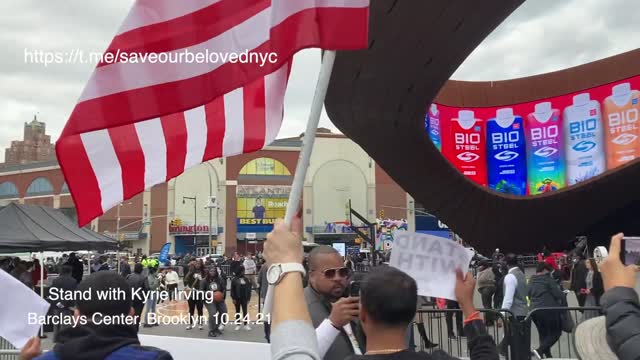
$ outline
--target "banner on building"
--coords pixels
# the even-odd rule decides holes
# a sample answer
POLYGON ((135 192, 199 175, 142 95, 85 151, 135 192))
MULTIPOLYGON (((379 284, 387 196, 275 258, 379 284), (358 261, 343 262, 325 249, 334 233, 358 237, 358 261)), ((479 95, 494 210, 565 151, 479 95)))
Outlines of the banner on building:
MULTIPOLYGON (((194 234, 203 235, 208 235, 210 229, 208 224, 199 224, 194 227, 194 223, 186 222, 179 218, 175 218, 170 221, 168 226, 170 235, 190 235, 194 234)), ((217 229, 214 227, 210 233, 217 236, 217 229)))
POLYGON ((404 231, 408 230, 408 224, 406 219, 395 220, 389 219, 377 219, 376 222, 376 250, 390 250, 393 248, 394 236, 394 231, 404 231))
POLYGON ((288 202, 291 186, 271 185, 239 185, 236 192, 237 202, 237 220, 238 232, 243 233, 262 233, 271 231, 276 219, 280 218, 284 218, 288 202))
POLYGON ((266 198, 281 198, 288 199, 291 190, 291 186, 281 185, 238 185, 236 188, 236 198, 255 198, 259 197, 266 198))
POLYGON ((535 101, 498 107, 464 108, 433 104, 428 107, 425 122, 426 130, 434 143, 458 170, 476 183, 506 194, 525 196, 546 193, 579 183, 616 168, 640 157, 640 75, 628 79, 592 88, 587 90, 535 101))

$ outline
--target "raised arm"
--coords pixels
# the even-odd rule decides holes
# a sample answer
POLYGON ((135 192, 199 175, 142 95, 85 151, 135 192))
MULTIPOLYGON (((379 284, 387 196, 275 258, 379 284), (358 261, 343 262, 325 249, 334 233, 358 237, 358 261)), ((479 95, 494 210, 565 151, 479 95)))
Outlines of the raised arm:
MULTIPOLYGON (((304 298, 302 283, 302 274, 297 272, 286 273, 274 288, 274 297, 272 314, 273 326, 271 337, 271 347, 272 359, 303 360, 320 360, 315 331, 312 324, 304 298)), ((268 235, 264 248, 264 255, 269 264, 296 263, 302 263, 303 257, 303 252, 300 233, 291 231, 284 221, 278 220, 274 226, 274 230, 268 235)), ((292 229, 301 228, 302 222, 300 217, 295 217, 292 222, 292 229)))
POLYGON ((456 275, 456 281, 455 294, 464 316, 464 333, 467 338, 469 351, 471 360, 499 360, 498 352, 492 337, 488 334, 482 318, 473 303, 473 297, 475 286, 475 281, 471 273, 467 273, 466 276, 458 269, 456 275))
POLYGON ((612 238, 608 256, 600 267, 606 292, 601 300, 606 320, 607 333, 612 345, 612 349, 620 360, 636 359, 640 348, 640 327, 636 324, 640 323, 640 304, 635 290, 636 280, 636 269, 634 265, 625 266, 620 259, 621 241, 624 235, 618 234, 612 238))

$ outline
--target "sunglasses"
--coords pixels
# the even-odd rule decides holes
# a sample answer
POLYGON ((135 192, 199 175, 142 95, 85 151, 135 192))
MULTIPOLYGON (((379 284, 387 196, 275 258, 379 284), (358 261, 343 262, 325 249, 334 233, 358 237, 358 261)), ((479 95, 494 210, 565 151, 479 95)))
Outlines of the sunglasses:
POLYGON ((345 278, 349 276, 350 274, 350 270, 346 267, 340 267, 338 268, 331 268, 323 270, 322 272, 325 278, 330 279, 331 279, 335 278, 336 274, 341 278, 345 278))

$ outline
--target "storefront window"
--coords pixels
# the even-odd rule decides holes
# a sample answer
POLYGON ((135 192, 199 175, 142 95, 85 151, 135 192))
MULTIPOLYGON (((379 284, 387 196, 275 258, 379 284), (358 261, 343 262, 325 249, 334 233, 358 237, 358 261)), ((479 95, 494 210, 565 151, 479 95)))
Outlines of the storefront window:
POLYGON ((290 176, 291 174, 284 164, 277 160, 270 158, 258 158, 248 162, 240 171, 239 175, 249 175, 272 176, 290 176))

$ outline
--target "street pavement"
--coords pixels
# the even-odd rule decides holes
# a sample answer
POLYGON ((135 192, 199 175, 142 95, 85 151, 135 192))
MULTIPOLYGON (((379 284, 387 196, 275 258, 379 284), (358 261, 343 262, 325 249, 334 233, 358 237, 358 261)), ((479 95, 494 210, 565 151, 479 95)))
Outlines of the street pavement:
MULTIPOLYGON (((236 331, 235 316, 235 307, 227 293, 226 305, 228 309, 229 321, 223 331, 222 335, 212 339, 266 343, 263 324, 256 324, 259 320, 258 295, 254 292, 251 300, 248 306, 249 317, 251 330, 248 331, 243 328, 236 331)), ((158 326, 148 327, 140 326, 139 334, 209 339, 208 334, 209 331, 206 322, 201 331, 198 327, 186 331, 187 323, 182 323, 178 325, 170 324, 163 324, 158 326)), ((161 322, 163 322, 162 317, 169 317, 172 319, 180 320, 189 315, 188 308, 188 304, 186 300, 179 300, 177 301, 167 302, 161 303, 156 305, 156 311, 161 322)), ((53 333, 47 333, 47 338, 42 340, 42 348, 48 350, 53 348, 53 333)), ((205 306, 204 310, 205 317, 209 317, 205 306)), ((146 306, 143 312, 143 320, 146 313, 146 306)))
MULTIPOLYGON (((219 340, 228 340, 258 342, 265 342, 263 325, 258 316, 258 296, 254 293, 248 307, 249 317, 251 330, 248 331, 243 328, 236 331, 235 308, 229 296, 226 301, 229 319, 223 331, 223 335, 215 338, 219 340)), ((207 324, 204 324, 203 329, 199 331, 198 327, 190 330, 186 330, 186 324, 174 325, 166 325, 164 324, 150 328, 140 327, 140 334, 198 338, 208 338, 208 329, 207 324)), ((176 302, 158 304, 156 309, 159 319, 164 316, 176 319, 189 315, 188 306, 186 300, 174 301, 176 302)), ((208 313, 205 306, 204 310, 205 316, 208 320, 208 313)))

